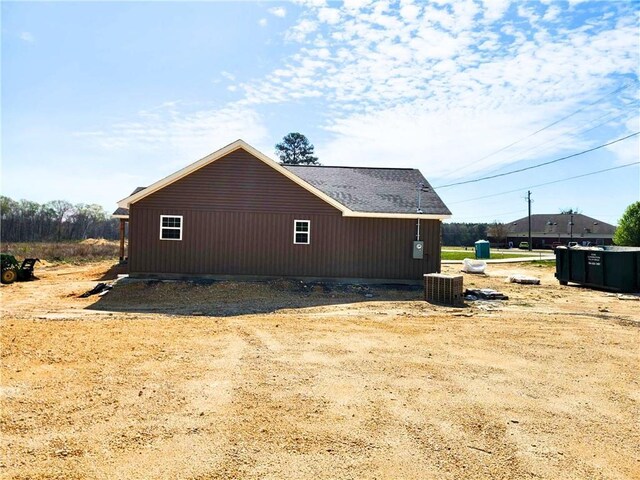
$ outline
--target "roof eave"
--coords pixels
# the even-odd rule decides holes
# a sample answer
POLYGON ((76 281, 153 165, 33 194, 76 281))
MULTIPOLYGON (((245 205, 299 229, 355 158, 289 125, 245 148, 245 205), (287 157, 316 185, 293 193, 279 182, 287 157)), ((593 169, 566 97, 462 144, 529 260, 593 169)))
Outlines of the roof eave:
POLYGON ((403 219, 414 219, 437 220, 445 220, 451 218, 452 214, 429 214, 407 213, 392 213, 370 212, 360 212, 351 211, 342 213, 344 217, 378 218, 403 219))
POLYGON ((344 214, 348 214, 352 211, 346 207, 296 175, 242 140, 236 140, 236 141, 209 155, 158 181, 141 191, 135 194, 118 201, 117 205, 122 208, 129 208, 131 204, 136 202, 174 182, 215 161, 241 148, 260 160, 300 186, 340 211, 344 214))
POLYGON ((130 204, 134 203, 170 184, 203 167, 209 163, 242 147, 245 142, 238 140, 230 144, 177 171, 172 174, 157 181, 143 190, 137 193, 124 198, 117 202, 117 205, 122 208, 129 208, 130 204))

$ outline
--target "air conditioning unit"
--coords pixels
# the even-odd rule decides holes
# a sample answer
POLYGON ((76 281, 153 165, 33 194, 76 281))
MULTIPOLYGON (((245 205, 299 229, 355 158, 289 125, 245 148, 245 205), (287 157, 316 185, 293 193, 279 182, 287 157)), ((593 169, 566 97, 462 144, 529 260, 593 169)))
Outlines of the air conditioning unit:
POLYGON ((454 306, 460 306, 464 305, 463 296, 463 276, 454 276, 439 274, 424 274, 425 292, 425 300, 432 303, 454 306))

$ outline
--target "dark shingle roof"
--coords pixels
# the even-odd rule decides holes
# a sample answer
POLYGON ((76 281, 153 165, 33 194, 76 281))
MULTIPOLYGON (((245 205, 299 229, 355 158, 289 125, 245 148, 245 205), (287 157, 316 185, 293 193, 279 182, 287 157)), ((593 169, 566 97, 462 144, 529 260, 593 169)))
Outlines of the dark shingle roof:
MULTIPOLYGON (((421 182, 426 188, 420 195, 421 212, 428 215, 450 215, 451 213, 418 169, 396 168, 379 168, 357 167, 301 166, 283 165, 291 172, 338 202, 355 212, 372 213, 396 213, 415 214, 418 206, 417 188, 421 182)), ((128 209, 120 207, 112 215, 129 215, 128 209)), ((138 186, 131 195, 147 188, 138 186)))
POLYGON ((424 214, 441 215, 450 215, 451 213, 418 169, 313 166, 301 166, 283 165, 290 171, 327 195, 352 210, 358 212, 383 213, 402 213, 415 214, 417 209, 417 188, 420 183, 425 184, 426 190, 421 193, 421 209, 424 214))
POLYGON ((129 210, 125 208, 119 207, 111 214, 115 216, 116 215, 120 216, 125 215, 129 215, 129 210))
MULTIPOLYGON (((558 234, 568 233, 572 230, 574 234, 578 234, 582 232, 612 236, 615 231, 616 227, 610 224, 582 214, 573 214, 573 228, 571 229, 569 225, 571 218, 571 214, 533 214, 531 217, 531 226, 532 232, 542 232, 550 234, 558 234)), ((509 234, 528 232, 528 216, 505 224, 509 234)))
MULTIPOLYGON (((127 216, 129 215, 129 211, 127 208, 119 207, 112 213, 112 216, 117 216, 115 215, 122 216, 127 216)), ((130 196, 135 194, 145 189, 147 187, 136 187, 132 193, 131 192, 130 196)))

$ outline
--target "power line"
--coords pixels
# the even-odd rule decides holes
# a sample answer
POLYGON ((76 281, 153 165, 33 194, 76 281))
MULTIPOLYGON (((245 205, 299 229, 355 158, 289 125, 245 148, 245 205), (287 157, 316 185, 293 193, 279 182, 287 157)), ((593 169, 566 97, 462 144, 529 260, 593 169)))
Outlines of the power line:
MULTIPOLYGON (((575 128, 562 133, 544 142, 537 145, 534 145, 521 151, 515 156, 511 157, 503 163, 507 164, 516 159, 523 154, 530 151, 543 146, 548 145, 539 152, 539 153, 561 144, 568 140, 567 139, 547 145, 548 144, 558 138, 566 135, 569 137, 577 137, 593 130, 599 127, 610 123, 627 116, 630 114, 636 114, 636 110, 625 111, 613 118, 603 121, 591 127, 589 125, 604 117, 610 116, 613 112, 608 112, 586 123, 589 128, 580 130, 582 127, 575 128)), ((488 174, 499 171, 505 166, 501 164, 501 166, 486 173, 488 174)), ((625 108, 639 101, 636 100, 625 105, 625 108)))
POLYGON ((634 136, 640 134, 640 130, 632 134, 587 150, 556 159, 531 166, 499 174, 483 177, 476 179, 439 186, 433 188, 435 189, 467 184, 505 176, 537 168, 562 161, 571 158, 585 154, 605 147, 625 140, 634 136))
POLYGON ((611 92, 584 106, 557 120, 541 128, 536 131, 521 138, 513 142, 508 145, 464 165, 461 168, 474 164, 486 159, 511 147, 527 139, 532 137, 541 132, 567 119, 600 102, 606 98, 627 88, 638 80, 634 80, 634 82, 625 84, 611 92))
MULTIPOLYGON (((508 212, 496 213, 491 213, 490 215, 495 219, 502 216, 506 215, 510 215, 516 213, 521 213, 523 209, 522 208, 520 209, 508 212)), ((452 218, 453 219, 458 220, 473 219, 477 219, 478 215, 471 216, 467 217, 460 217, 454 214, 452 218)))
POLYGON ((523 187, 516 189, 483 196, 455 202, 448 203, 448 205, 452 205, 498 196, 522 191, 523 189, 527 189, 545 186, 562 182, 575 179, 624 168, 635 165, 639 165, 640 161, 638 162, 634 162, 619 166, 606 169, 569 177, 549 182, 523 187))

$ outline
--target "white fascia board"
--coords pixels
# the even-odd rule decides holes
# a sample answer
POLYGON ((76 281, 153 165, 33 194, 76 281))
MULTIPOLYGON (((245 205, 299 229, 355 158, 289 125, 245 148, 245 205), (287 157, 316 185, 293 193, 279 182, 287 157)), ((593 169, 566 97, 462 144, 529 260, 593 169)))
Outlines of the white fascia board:
POLYGON ((344 214, 352 212, 348 208, 333 199, 297 176, 242 140, 238 140, 223 148, 154 183, 143 190, 137 193, 118 201, 117 206, 124 208, 128 208, 132 204, 176 181, 215 161, 241 148, 260 160, 292 181, 340 211, 344 214))
POLYGON ((130 204, 140 200, 145 197, 176 181, 206 165, 239 148, 243 142, 238 140, 217 151, 212 153, 174 173, 156 182, 137 193, 118 201, 117 206, 128 209, 130 204))
POLYGON ((409 214, 399 213, 386 213, 364 212, 359 212, 349 211, 349 213, 343 213, 344 217, 378 218, 413 219, 436 220, 444 220, 449 219, 453 215, 420 214, 414 213, 409 214))
POLYGON ((123 219, 129 219, 129 215, 118 215, 112 214, 111 216, 112 218, 123 219))
POLYGON ((343 205, 312 185, 302 179, 275 161, 242 140, 237 140, 215 152, 154 183, 143 190, 119 201, 117 205, 123 208, 129 208, 131 204, 136 202, 174 182, 219 159, 241 148, 266 164, 284 176, 338 210, 346 217, 357 217, 380 218, 443 220, 451 218, 451 215, 438 215, 409 213, 405 214, 393 213, 356 212, 343 205))
POLYGON ((302 179, 278 163, 244 142, 243 143, 242 147, 247 151, 295 183, 340 211, 344 214, 348 212, 352 211, 326 194, 302 179))

